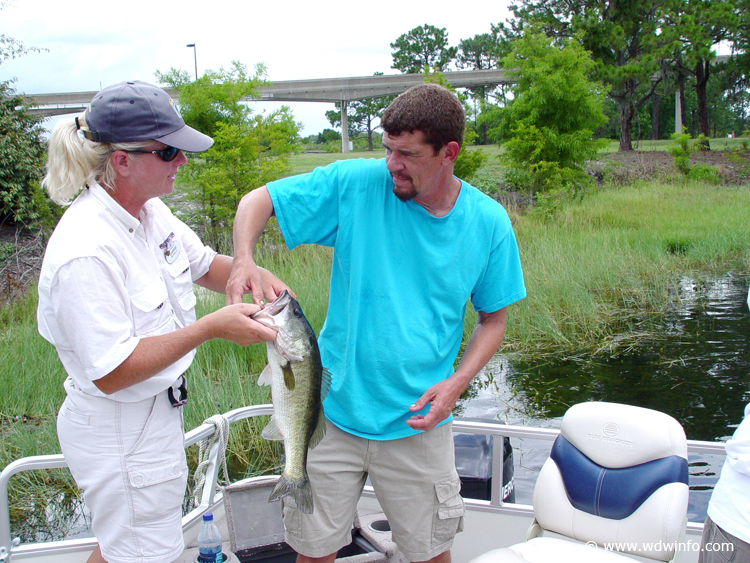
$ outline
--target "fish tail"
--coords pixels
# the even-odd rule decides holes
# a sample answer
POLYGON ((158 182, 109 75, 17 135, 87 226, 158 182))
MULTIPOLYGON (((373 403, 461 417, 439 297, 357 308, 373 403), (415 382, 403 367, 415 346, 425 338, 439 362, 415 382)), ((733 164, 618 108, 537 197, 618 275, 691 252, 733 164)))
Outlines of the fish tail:
POLYGON ((294 499, 297 506, 303 513, 312 514, 313 510, 313 498, 312 489, 306 472, 301 479, 288 479, 283 473, 269 498, 269 502, 280 500, 283 497, 290 496, 294 499))

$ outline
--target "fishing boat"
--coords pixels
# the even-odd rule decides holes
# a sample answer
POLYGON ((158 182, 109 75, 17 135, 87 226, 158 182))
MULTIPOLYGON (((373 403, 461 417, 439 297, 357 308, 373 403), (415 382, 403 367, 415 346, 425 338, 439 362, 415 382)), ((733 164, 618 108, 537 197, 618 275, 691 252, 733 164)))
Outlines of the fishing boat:
MULTIPOLYGON (((186 547, 178 563, 195 563, 197 558, 197 537, 204 512, 212 512, 222 533, 225 560, 231 563, 281 563, 295 560, 295 554, 285 543, 279 503, 268 503, 268 497, 279 476, 260 476, 222 485, 222 467, 228 426, 252 417, 272 415, 273 405, 245 406, 212 418, 185 434, 185 448, 198 444, 205 453, 205 481, 196 506, 181 519, 186 547)), ((485 436, 491 452, 489 465, 491 477, 487 484, 487 498, 470 498, 464 494, 466 508, 464 530, 456 536, 452 552, 454 563, 468 563, 488 552, 526 542, 528 533, 535 521, 535 506, 511 501, 512 480, 508 480, 507 439, 553 442, 561 435, 561 429, 506 425, 497 421, 464 420, 456 418, 452 426, 455 434, 485 436)), ((47 455, 19 459, 8 465, 0 474, 0 563, 84 563, 97 543, 93 537, 31 543, 21 543, 11 535, 8 500, 8 483, 13 476, 21 472, 66 467, 63 455, 47 455)), ((338 553, 339 563, 402 563, 406 561, 391 540, 390 528, 371 487, 366 486, 359 504, 357 517, 353 525, 353 542, 338 553)), ((685 520, 680 521, 679 545, 674 554, 674 561, 693 563, 697 560, 703 524, 685 520)), ((724 456, 724 445, 720 442, 686 441, 688 455, 724 456)), ((615 424, 604 428, 602 438, 617 441, 615 424)), ((601 429, 592 427, 588 432, 596 438, 601 429)), ((635 556, 635 560, 648 561, 652 559, 635 556)))

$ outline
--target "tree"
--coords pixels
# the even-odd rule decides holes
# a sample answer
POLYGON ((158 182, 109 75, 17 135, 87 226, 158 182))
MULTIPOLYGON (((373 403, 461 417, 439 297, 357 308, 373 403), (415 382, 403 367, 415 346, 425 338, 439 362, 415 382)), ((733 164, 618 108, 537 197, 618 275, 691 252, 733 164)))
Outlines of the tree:
POLYGON ((45 148, 43 118, 31 114, 29 100, 15 92, 11 81, 0 82, 0 171, 0 223, 8 219, 27 225, 38 220, 46 205, 39 186, 44 166, 45 148))
MULTIPOLYGON (((502 24, 495 25, 491 23, 491 33, 478 34, 471 38, 459 41, 456 63, 457 69, 484 70, 498 68, 500 61, 511 51, 511 42, 507 32, 502 24)), ((497 90, 497 86, 479 86, 467 88, 475 101, 479 103, 479 111, 474 111, 474 126, 479 137, 479 144, 488 144, 489 120, 482 115, 493 108, 488 104, 490 96, 497 90)))
POLYGON ((631 0, 625 1, 603 0, 520 0, 520 5, 511 7, 517 20, 516 27, 522 22, 536 23, 549 37, 566 38, 577 38, 596 61, 595 75, 598 80, 610 86, 608 94, 618 106, 620 123, 620 151, 632 150, 632 122, 638 108, 649 99, 663 78, 663 67, 671 63, 678 50, 673 35, 662 33, 665 20, 665 12, 674 11, 675 4, 684 0, 631 0))
POLYGON ((240 100, 258 94, 258 88, 266 83, 266 70, 263 64, 255 65, 255 76, 249 77, 245 66, 237 61, 233 61, 228 71, 222 68, 218 72, 209 70, 197 80, 193 81, 188 71, 171 68, 167 73, 156 72, 157 80, 180 91, 179 106, 181 114, 187 124, 212 137, 221 123, 228 124, 246 120, 252 111, 240 100))
POLYGON ((392 68, 396 69, 403 73, 420 73, 427 68, 442 72, 456 56, 458 47, 449 47, 448 42, 448 36, 445 28, 439 29, 433 26, 425 24, 424 26, 419 26, 400 36, 395 42, 391 43, 393 62, 392 68))
POLYGON ((695 80, 694 84, 697 97, 697 106, 699 131, 705 137, 700 149, 709 150, 709 115, 707 87, 715 61, 714 46, 730 37, 737 30, 739 21, 732 4, 736 1, 698 0, 678 0, 673 3, 664 15, 663 35, 673 39, 679 50, 675 57, 673 68, 676 75, 682 111, 681 122, 685 125, 685 79, 692 76, 695 80))
MULTIPOLYGON (((38 52, 47 51, 47 49, 42 49, 34 47, 26 47, 18 40, 4 34, 0 34, 0 64, 7 60, 17 58, 29 52, 38 52)), ((6 6, 7 2, 0 0, 0 11, 6 6)))
MULTIPOLYGON (((42 125, 44 119, 32 114, 29 100, 17 93, 13 85, 13 80, 0 81, 0 223, 9 219, 26 225, 39 219, 41 214, 49 211, 49 205, 38 186, 43 168, 46 144, 43 137, 44 129, 42 125)), ((7 60, 16 58, 28 52, 42 50, 34 47, 26 47, 16 39, 0 34, 0 64, 7 60)), ((5 2, 0 2, 0 10, 5 6, 5 2)))
POLYGON ((506 139, 503 157, 508 166, 509 177, 515 178, 517 183, 528 186, 532 192, 578 191, 590 181, 583 168, 586 161, 595 157, 604 140, 592 140, 595 129, 607 121, 602 108, 607 91, 602 84, 592 81, 588 77, 594 65, 589 53, 574 39, 564 40, 561 46, 537 30, 525 32, 514 44, 514 51, 504 59, 504 67, 511 70, 515 77, 514 100, 503 112, 502 121, 506 139))
POLYGON ((317 135, 315 142, 318 144, 322 144, 333 141, 341 141, 342 137, 340 133, 331 129, 326 128, 321 132, 317 135))
POLYGON ((478 34, 471 38, 467 39, 462 39, 459 43, 457 50, 456 63, 457 68, 462 69, 482 70, 487 69, 497 68, 499 60, 507 53, 503 53, 501 45, 499 45, 495 37, 489 33, 478 34))
POLYGON ((193 82, 187 72, 172 69, 167 73, 157 73, 157 79, 180 91, 179 106, 184 120, 189 125, 214 138, 214 145, 198 157, 190 159, 179 179, 186 187, 186 197, 200 206, 199 221, 209 243, 222 248, 230 242, 234 216, 239 201, 244 194, 281 176, 289 170, 288 158, 295 150, 294 144, 301 126, 295 122, 287 106, 269 114, 254 115, 241 99, 257 94, 258 87, 265 82, 265 68, 258 64, 254 77, 248 77, 245 66, 235 60, 229 70, 211 71, 193 82))
POLYGON ((726 123, 723 131, 733 132, 739 135, 743 135, 746 130, 750 127, 749 121, 750 117, 750 92, 733 81, 732 85, 723 91, 722 108, 726 108, 721 117, 726 123))
MULTIPOLYGON (((347 116, 349 137, 353 138, 359 133, 363 133, 367 136, 368 144, 368 151, 373 151, 373 132, 380 128, 379 119, 383 112, 394 98, 394 96, 383 96, 385 97, 371 98, 353 101, 347 103, 347 116)), ((335 106, 338 111, 328 110, 325 115, 333 127, 341 127, 341 104, 336 102, 335 106)))

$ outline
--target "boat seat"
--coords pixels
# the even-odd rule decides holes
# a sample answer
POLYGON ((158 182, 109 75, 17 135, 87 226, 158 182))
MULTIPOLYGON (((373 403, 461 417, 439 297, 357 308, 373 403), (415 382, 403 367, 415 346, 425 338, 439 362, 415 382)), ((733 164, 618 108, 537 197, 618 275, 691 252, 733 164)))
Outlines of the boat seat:
POLYGON ((473 559, 470 563, 558 562, 599 563, 632 562, 635 555, 654 561, 673 561, 677 546, 683 540, 687 520, 688 484, 687 443, 683 428, 673 417, 654 410, 614 403, 589 402, 575 405, 568 410, 562 420, 561 433, 554 442, 550 456, 541 469, 533 494, 534 521, 529 529, 526 542, 488 552, 473 559))

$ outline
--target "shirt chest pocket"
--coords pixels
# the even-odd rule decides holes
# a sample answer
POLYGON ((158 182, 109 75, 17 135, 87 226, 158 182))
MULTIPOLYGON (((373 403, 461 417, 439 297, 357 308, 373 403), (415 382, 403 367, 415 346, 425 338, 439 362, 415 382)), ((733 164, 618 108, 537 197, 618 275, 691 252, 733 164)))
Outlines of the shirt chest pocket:
POLYGON ((167 270, 176 297, 177 303, 188 325, 195 320, 194 308, 196 304, 196 297, 193 288, 193 283, 189 260, 183 251, 175 262, 168 266, 167 270))
POLYGON ((132 314, 135 336, 145 336, 162 334, 173 328, 167 290, 161 280, 155 280, 143 286, 138 293, 131 295, 132 314))

